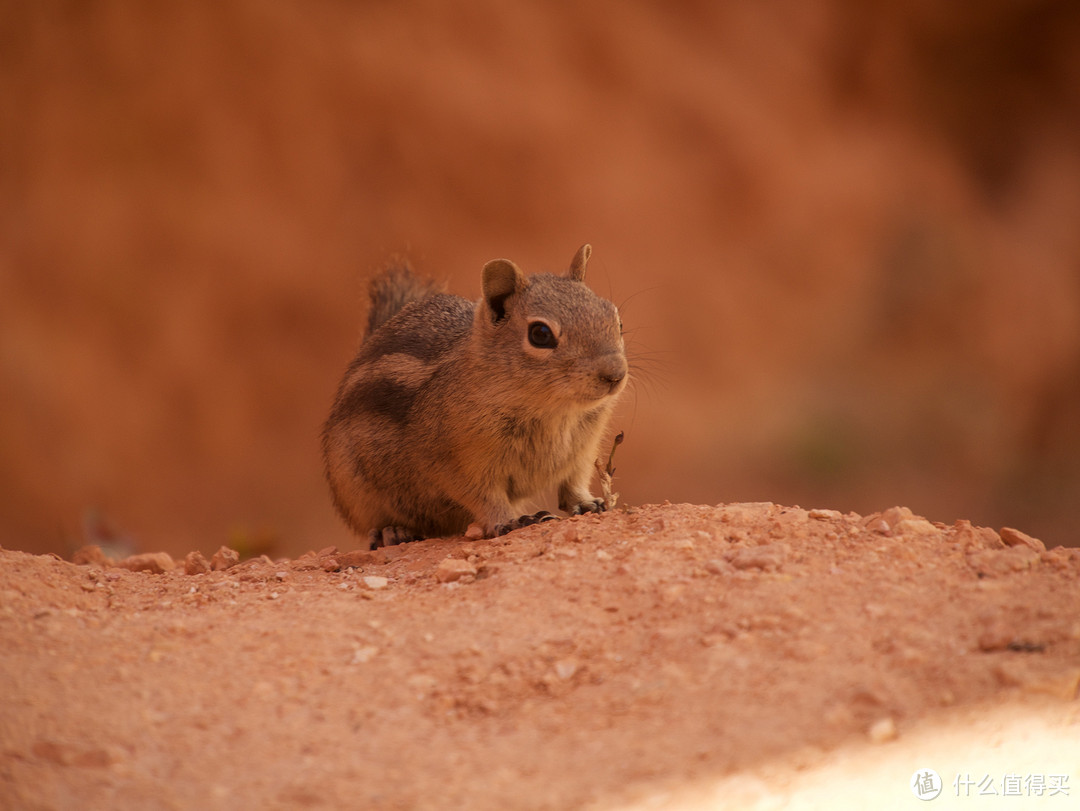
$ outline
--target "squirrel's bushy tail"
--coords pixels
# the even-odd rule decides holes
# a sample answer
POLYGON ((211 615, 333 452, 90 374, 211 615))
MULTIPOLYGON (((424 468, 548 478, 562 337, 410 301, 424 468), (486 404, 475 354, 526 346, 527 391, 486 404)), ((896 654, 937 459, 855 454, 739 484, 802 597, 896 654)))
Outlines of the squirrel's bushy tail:
POLYGON ((430 279, 418 277, 407 260, 397 258, 369 282, 370 310, 369 308, 366 338, 410 302, 419 300, 444 291, 445 286, 430 279))

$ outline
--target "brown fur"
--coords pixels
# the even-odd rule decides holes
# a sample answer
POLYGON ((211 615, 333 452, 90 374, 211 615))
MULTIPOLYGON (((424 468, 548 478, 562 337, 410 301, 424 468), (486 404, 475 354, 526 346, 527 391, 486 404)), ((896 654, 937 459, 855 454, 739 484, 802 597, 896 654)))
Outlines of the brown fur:
POLYGON ((372 310, 369 332, 345 375, 322 436, 327 476, 337 510, 355 531, 386 542, 463 532, 471 521, 480 523, 489 536, 528 522, 520 505, 552 487, 558 488, 559 508, 571 513, 604 509, 588 488, 599 444, 612 408, 629 377, 619 320, 615 305, 595 295, 583 282, 590 249, 583 245, 566 275, 525 275, 509 260, 489 261, 482 273, 484 296, 477 302, 434 292, 435 287, 399 267, 389 269, 371 283, 372 310), (557 339, 556 347, 538 346, 529 341, 530 327, 540 323, 557 339))

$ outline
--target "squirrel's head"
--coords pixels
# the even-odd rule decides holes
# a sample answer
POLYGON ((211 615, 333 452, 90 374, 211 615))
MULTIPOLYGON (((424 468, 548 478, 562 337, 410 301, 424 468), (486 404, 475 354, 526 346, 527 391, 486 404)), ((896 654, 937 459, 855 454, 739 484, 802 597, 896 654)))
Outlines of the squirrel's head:
POLYGON ((502 258, 486 263, 482 273, 483 296, 477 306, 473 334, 480 342, 485 361, 496 364, 523 396, 541 396, 553 405, 592 408, 619 394, 626 385, 628 370, 619 312, 613 303, 596 295, 583 283, 591 250, 588 243, 577 251, 565 275, 538 274, 527 277, 513 262, 502 258))

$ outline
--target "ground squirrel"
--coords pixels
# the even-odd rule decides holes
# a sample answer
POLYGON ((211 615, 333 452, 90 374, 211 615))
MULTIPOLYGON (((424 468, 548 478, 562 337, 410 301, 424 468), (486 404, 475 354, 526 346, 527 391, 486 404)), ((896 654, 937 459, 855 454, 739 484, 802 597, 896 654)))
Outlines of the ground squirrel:
POLYGON ((522 503, 557 487, 559 508, 571 515, 605 510, 604 501, 590 494, 589 483, 608 418, 629 374, 619 314, 614 304, 596 295, 583 282, 592 247, 581 246, 564 275, 524 275, 513 262, 501 258, 487 263, 482 270, 482 297, 476 302, 443 293, 433 283, 416 277, 406 263, 397 263, 371 281, 368 328, 358 353, 347 369, 321 436, 327 475, 336 508, 353 531, 369 537, 373 546, 462 532, 476 522, 489 537, 554 517, 547 512, 522 515, 522 503))

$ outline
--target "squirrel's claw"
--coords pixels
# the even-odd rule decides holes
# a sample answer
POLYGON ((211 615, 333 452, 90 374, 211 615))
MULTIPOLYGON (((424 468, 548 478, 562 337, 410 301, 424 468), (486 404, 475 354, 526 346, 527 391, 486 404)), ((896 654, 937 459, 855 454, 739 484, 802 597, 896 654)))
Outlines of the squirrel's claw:
POLYGON ((567 510, 568 514, 573 515, 581 515, 587 513, 599 513, 607 510, 606 502, 602 499, 591 499, 574 505, 567 510))
POLYGON ((521 516, 514 520, 496 527, 496 535, 500 536, 517 529, 539 523, 558 520, 556 516, 547 511, 542 510, 534 514, 521 516))
POLYGON ((387 546, 392 546, 418 540, 422 540, 424 536, 407 527, 395 526, 390 526, 379 529, 372 529, 368 536, 370 549, 374 549, 387 546))

